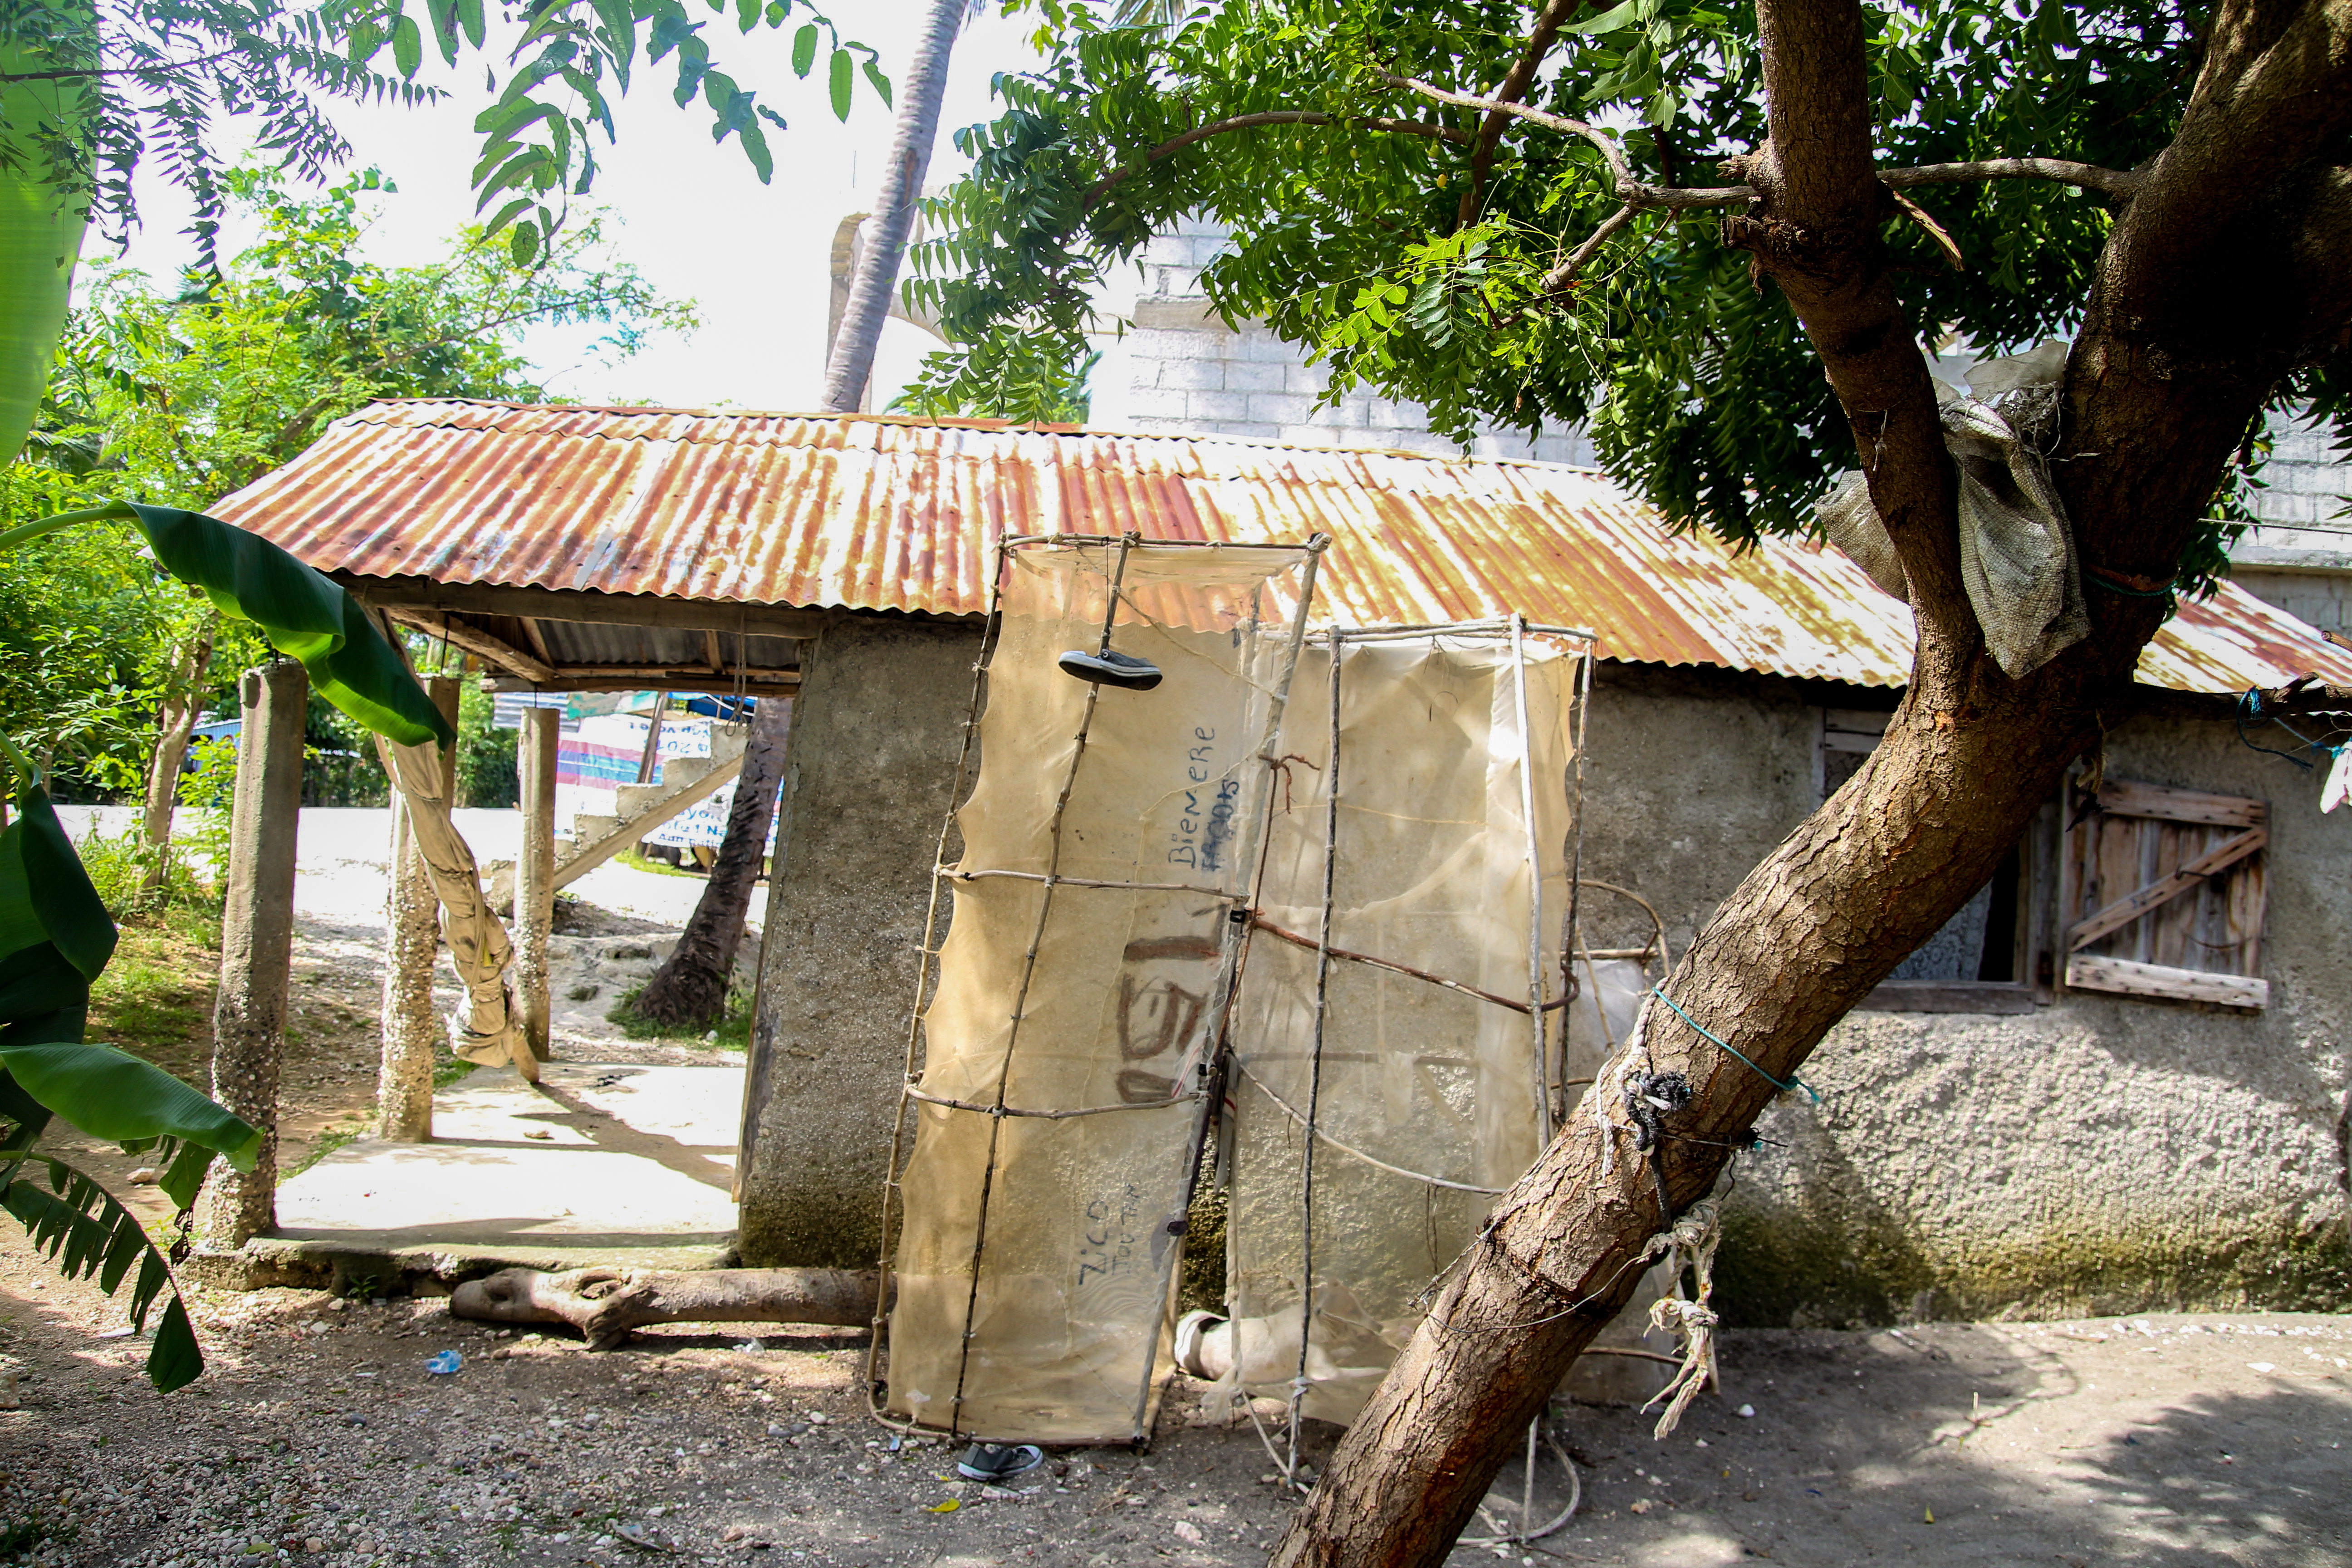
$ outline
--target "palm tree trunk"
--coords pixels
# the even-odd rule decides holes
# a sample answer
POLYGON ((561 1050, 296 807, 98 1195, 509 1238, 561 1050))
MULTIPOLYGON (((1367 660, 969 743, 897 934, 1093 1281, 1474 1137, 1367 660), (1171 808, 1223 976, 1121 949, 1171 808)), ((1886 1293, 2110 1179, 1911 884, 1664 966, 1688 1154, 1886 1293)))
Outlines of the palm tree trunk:
POLYGON ((755 709, 726 831, 707 886, 674 952, 637 997, 636 1011, 646 1019, 676 1028, 708 1029, 724 1012, 729 984, 743 932, 752 889, 759 876, 782 771, 791 712, 789 701, 768 697, 755 709))
POLYGON ((856 413, 864 396, 882 329, 889 311, 936 136, 952 46, 969 0, 930 0, 927 20, 908 72, 901 81, 897 120, 877 211, 868 226, 868 243, 831 352, 823 396, 824 406, 831 412, 856 413))

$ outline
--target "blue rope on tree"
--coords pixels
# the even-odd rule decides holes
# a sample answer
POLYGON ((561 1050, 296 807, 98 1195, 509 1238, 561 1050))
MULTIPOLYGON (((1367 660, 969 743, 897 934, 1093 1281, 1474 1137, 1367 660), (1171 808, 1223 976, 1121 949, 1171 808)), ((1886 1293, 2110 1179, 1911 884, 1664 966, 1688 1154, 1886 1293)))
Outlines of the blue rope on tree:
POLYGON ((1822 1101, 1821 1094, 1794 1075, 1784 1084, 1739 1051, 1702 1026, 1659 987, 1654 985, 1650 990, 1697 1033, 1746 1065, 1781 1091, 1801 1089, 1817 1107, 1822 1101))
POLYGON ((2260 689, 2251 686, 2239 699, 2234 714, 2235 728, 2242 743, 2256 752, 2280 757, 2308 772, 2314 767, 2313 763, 2291 752, 2256 744, 2247 734, 2246 721, 2276 723, 2310 750, 2325 752, 2333 756, 2339 748, 2324 747, 2304 737, 2275 717, 2266 717, 2263 711, 2260 689))

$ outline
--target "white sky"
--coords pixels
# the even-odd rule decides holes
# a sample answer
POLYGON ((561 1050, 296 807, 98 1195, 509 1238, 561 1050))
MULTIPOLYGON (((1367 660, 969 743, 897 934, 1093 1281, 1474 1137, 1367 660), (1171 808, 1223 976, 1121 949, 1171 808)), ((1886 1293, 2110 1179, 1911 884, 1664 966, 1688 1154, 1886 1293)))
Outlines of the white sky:
MULTIPOLYGON (((606 365, 585 354, 595 331, 541 331, 525 343, 551 386, 579 399, 789 410, 815 408, 822 384, 831 238, 841 217, 870 206, 891 131, 891 117, 861 75, 850 120, 836 121, 825 97, 824 56, 807 80, 793 78, 788 59, 792 29, 737 34, 729 9, 704 29, 717 64, 791 121, 788 131, 767 127, 776 173, 763 187, 734 141, 714 146, 700 97, 683 110, 671 101, 675 66, 637 67, 630 94, 616 107, 617 145, 597 144, 600 175, 583 205, 611 208, 613 249, 666 295, 697 301, 705 325, 691 339, 661 338, 633 359, 606 365)), ((334 102, 329 110, 354 149, 350 170, 379 166, 399 188, 384 199, 363 249, 373 259, 394 266, 433 258, 475 207, 467 182, 478 144, 471 121, 487 102, 478 58, 448 73, 428 50, 427 78, 454 92, 451 100, 423 110, 334 102)), ((944 184, 965 166, 949 139, 954 129, 993 117, 991 76, 1034 61, 1025 36, 1035 17, 1006 18, 992 10, 968 20, 957 45, 929 184, 944 184)), ((903 79, 921 6, 918 0, 832 0, 824 5, 846 37, 876 47, 895 86, 903 79)), ((185 201, 160 180, 142 181, 142 226, 127 259, 163 279, 190 260, 185 201)), ((887 325, 873 380, 872 406, 885 407, 937 340, 896 321, 887 325)), ((239 248, 250 233, 229 232, 223 249, 239 248)), ((108 254, 94 238, 85 256, 108 254)))

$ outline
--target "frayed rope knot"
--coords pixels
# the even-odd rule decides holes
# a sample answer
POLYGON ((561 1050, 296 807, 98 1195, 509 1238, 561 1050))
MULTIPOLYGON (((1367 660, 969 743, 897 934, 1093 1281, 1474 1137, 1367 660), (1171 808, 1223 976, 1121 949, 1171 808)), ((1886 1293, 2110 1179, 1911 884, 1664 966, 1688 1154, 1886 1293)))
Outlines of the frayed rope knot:
POLYGON ((1705 1386, 1719 1386, 1713 1333, 1720 1320, 1708 1305, 1712 1292, 1712 1265, 1720 1239, 1719 1215, 1712 1201, 1694 1204, 1670 1228, 1651 1237, 1646 1255, 1668 1254, 1673 1292, 1652 1304, 1650 1318, 1653 1327, 1675 1333, 1682 1347, 1684 1361, 1668 1384, 1642 1407, 1645 1411, 1664 1400, 1668 1402, 1653 1433, 1659 1441, 1672 1435, 1691 1401, 1705 1386), (1684 1268, 1694 1271, 1698 1288, 1696 1300, 1685 1298, 1681 1290, 1684 1268))

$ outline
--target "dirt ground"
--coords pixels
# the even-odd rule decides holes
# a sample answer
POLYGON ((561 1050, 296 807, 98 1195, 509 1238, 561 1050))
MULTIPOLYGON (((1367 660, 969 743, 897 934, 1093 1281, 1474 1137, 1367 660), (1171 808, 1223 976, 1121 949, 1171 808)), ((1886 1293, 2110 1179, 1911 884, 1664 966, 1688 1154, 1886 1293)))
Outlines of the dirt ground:
MULTIPOLYGON (((0 1361, 20 1373, 21 1409, 0 1411, 6 1562, 163 1568, 233 1563, 535 1565, 738 1561, 974 1568, 1258 1563, 1288 1508, 1250 1423, 1227 1424, 1184 1384, 1172 1393, 1153 1448, 1070 1450, 1004 1489, 954 1482, 950 1450, 930 1442, 900 1447, 862 1414, 860 1334, 656 1329, 613 1354, 592 1354, 562 1330, 543 1336, 451 1320, 443 1299, 356 1303, 295 1290, 195 1298, 211 1370, 191 1389, 160 1397, 137 1374, 144 1343, 119 1336, 120 1309, 52 1275, 14 1237, 0 1253, 0 1361), (460 1371, 436 1377, 423 1363, 443 1349, 461 1353, 460 1371)), ((2244 1315, 1727 1334, 1722 1397, 1703 1396, 1675 1437, 1659 1444, 1632 1409, 1565 1406, 1554 1425, 1581 1482, 1582 1510, 1558 1532, 1524 1549, 1462 1546, 1454 1558, 1707 1567, 1741 1562, 2219 1565, 2352 1564, 2352 1317, 2244 1315)), ((1536 1511, 1547 1517, 1567 1500, 1556 1461, 1538 1466, 1536 1511)), ((1488 1511, 1507 1524, 1521 1486, 1514 1466, 1488 1511)), ((1319 1462, 1335 1434, 1317 1426, 1307 1452, 1319 1462)))

